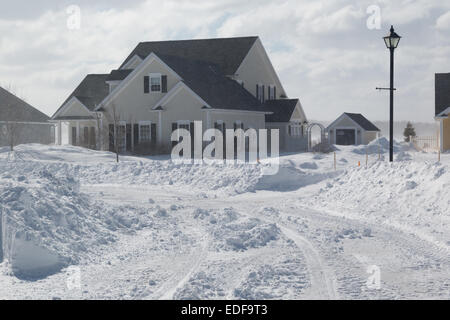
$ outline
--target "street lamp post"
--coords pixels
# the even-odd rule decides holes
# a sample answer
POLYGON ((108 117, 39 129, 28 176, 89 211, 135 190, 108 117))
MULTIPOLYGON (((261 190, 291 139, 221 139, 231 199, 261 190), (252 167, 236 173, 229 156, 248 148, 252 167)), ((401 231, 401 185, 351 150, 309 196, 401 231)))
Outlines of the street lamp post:
POLYGON ((390 95, 390 162, 393 162, 393 133, 394 127, 393 129, 394 123, 394 90, 395 92, 394 83, 394 51, 397 47, 400 41, 401 37, 394 31, 394 27, 391 25, 390 34, 383 38, 387 47, 390 51, 390 89, 389 87, 390 95))

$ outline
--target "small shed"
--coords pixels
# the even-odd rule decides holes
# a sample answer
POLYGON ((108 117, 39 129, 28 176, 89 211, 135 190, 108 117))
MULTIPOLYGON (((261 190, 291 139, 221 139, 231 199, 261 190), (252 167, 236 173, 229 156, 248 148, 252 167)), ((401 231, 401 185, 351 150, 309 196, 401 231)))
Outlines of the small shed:
POLYGON ((344 113, 330 124, 327 128, 328 135, 330 144, 341 145, 355 145, 368 144, 379 137, 380 131, 376 126, 361 114, 351 113, 344 113))

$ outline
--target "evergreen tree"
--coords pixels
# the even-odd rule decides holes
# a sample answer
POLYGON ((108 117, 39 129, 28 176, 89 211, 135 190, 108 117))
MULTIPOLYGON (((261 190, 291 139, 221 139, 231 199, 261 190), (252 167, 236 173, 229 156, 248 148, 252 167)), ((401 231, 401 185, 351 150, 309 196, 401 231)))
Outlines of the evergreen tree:
POLYGON ((405 142, 411 142, 410 139, 412 137, 416 137, 415 129, 414 128, 411 122, 408 122, 403 134, 405 138, 405 142))

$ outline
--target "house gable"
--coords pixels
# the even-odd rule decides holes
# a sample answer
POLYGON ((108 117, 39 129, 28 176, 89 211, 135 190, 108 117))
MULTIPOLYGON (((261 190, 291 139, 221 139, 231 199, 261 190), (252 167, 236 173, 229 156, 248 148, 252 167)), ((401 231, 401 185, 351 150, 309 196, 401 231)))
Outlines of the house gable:
POLYGON ((167 77, 167 90, 169 91, 178 83, 182 80, 180 76, 158 57, 154 54, 151 54, 118 85, 102 102, 97 109, 108 110, 112 105, 116 106, 118 112, 125 117, 132 116, 137 119, 148 117, 148 111, 167 94, 164 92, 145 92, 144 87, 144 77, 148 76, 151 74, 156 74, 167 77))
POLYGON ((283 96, 287 97, 286 93, 260 39, 258 38, 239 67, 234 74, 233 79, 242 81, 244 86, 252 95, 256 97, 256 85, 264 85, 265 96, 265 100, 268 100, 268 90, 269 86, 276 86, 276 100, 283 96))
POLYGON ((77 98, 73 97, 63 105, 55 114, 55 115, 51 118, 56 120, 59 119, 79 118, 92 118, 92 114, 90 110, 77 98))

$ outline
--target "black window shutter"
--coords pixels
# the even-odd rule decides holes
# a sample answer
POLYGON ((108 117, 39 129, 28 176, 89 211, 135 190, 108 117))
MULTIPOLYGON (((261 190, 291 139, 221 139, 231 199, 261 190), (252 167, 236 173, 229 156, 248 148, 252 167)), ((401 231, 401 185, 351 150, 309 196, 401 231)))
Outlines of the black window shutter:
POLYGON ((114 152, 114 124, 109 124, 109 151, 114 152))
POLYGON ((265 87, 263 84, 262 89, 262 103, 266 102, 265 101, 265 87))
POLYGON ((259 99, 260 99, 259 86, 257 83, 256 88, 256 98, 259 99))
POLYGON ((288 135, 291 136, 291 125, 288 125, 288 135))
POLYGON ((144 76, 144 93, 149 93, 149 87, 150 81, 149 76, 144 76))
POLYGON ((224 121, 223 124, 223 159, 226 159, 226 125, 224 121))
POLYGON ((151 124, 151 138, 152 144, 156 144, 157 137, 156 134, 157 136, 156 129, 156 124, 151 124))
POLYGON ((137 146, 139 143, 139 125, 137 124, 133 124, 133 132, 134 142, 134 146, 137 146))
POLYGON ((274 91, 274 99, 276 100, 277 99, 276 94, 276 87, 275 85, 273 89, 274 91))
MULTIPOLYGON (((172 123, 172 134, 176 129, 177 131, 178 126, 177 123, 172 123)), ((172 148, 176 146, 175 145, 177 144, 177 141, 172 141, 172 148)))
POLYGON ((194 137, 195 139, 194 134, 194 122, 191 122, 190 125, 191 144, 191 157, 194 158, 194 137))
POLYGON ((162 91, 163 93, 167 93, 167 75, 162 75, 161 79, 162 85, 162 91))

